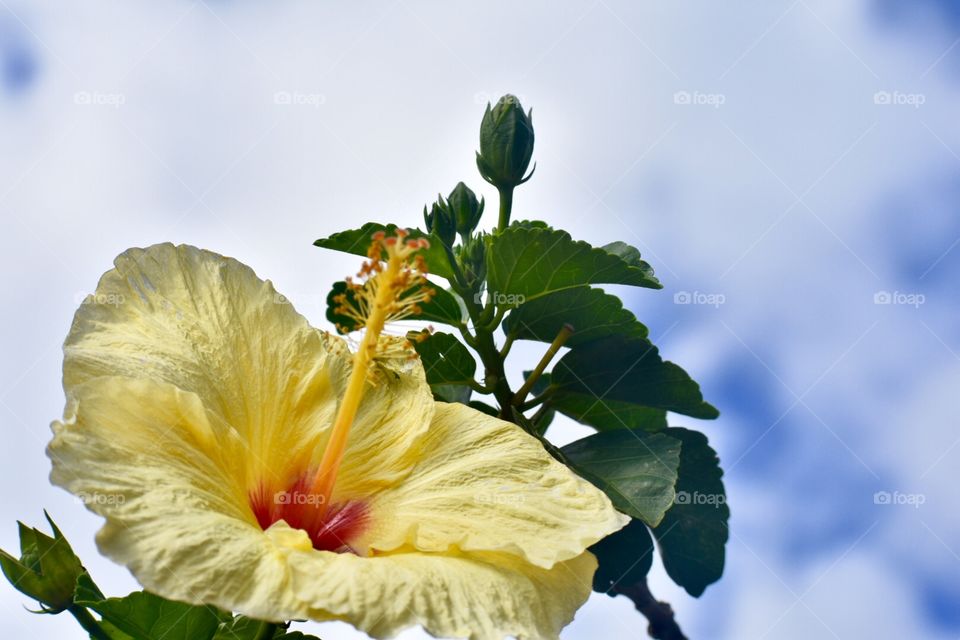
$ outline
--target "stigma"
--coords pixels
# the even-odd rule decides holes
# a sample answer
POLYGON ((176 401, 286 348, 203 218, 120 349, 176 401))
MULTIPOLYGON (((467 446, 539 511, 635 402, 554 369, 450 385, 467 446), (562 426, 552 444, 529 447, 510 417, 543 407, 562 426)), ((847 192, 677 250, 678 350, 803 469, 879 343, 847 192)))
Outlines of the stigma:
POLYGON ((333 302, 337 304, 334 311, 343 321, 336 324, 338 331, 344 334, 359 330, 374 331, 379 335, 385 323, 398 321, 422 313, 422 304, 428 303, 436 294, 426 279, 427 267, 422 255, 417 255, 416 251, 430 247, 428 239, 409 239, 407 230, 397 229, 395 237, 388 237, 381 230, 372 236, 373 241, 368 251, 368 258, 357 275, 356 279, 348 277, 346 281, 346 291, 334 297, 333 302), (385 253, 387 257, 385 264, 382 258, 385 253))

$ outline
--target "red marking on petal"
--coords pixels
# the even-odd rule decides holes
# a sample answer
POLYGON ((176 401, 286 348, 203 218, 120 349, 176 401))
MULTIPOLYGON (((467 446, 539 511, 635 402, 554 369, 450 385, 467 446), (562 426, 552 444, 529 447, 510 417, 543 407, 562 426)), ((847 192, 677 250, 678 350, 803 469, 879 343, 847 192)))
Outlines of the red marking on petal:
POLYGON ((287 490, 270 493, 262 484, 249 494, 249 502, 253 513, 260 527, 264 530, 283 519, 291 528, 306 530, 315 549, 338 552, 355 552, 350 543, 361 534, 368 524, 369 514, 367 503, 360 501, 350 501, 330 505, 326 510, 322 509, 322 496, 309 492, 309 474, 304 474, 287 490))

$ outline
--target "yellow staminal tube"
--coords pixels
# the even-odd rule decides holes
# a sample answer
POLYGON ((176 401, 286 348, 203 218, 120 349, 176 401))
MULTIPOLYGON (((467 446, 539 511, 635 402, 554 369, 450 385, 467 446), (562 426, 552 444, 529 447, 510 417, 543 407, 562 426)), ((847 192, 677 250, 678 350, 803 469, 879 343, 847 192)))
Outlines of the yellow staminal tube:
MULTIPOLYGON (((370 260, 359 275, 369 277, 363 285, 353 285, 352 290, 357 300, 352 312, 360 311, 365 331, 358 351, 354 354, 352 370, 322 457, 311 484, 310 492, 318 497, 317 519, 322 519, 327 511, 346 448, 349 434, 370 377, 370 368, 377 351, 380 336, 389 320, 409 314, 408 308, 420 302, 429 301, 430 289, 416 296, 404 296, 412 287, 425 285, 423 260, 418 259, 413 267, 407 260, 417 250, 429 246, 426 240, 405 240, 407 233, 398 229, 396 237, 385 238, 382 232, 374 235, 374 242, 370 252, 370 260), (388 256, 385 269, 379 260, 384 249, 388 256)), ((347 303, 345 296, 340 304, 347 303)))

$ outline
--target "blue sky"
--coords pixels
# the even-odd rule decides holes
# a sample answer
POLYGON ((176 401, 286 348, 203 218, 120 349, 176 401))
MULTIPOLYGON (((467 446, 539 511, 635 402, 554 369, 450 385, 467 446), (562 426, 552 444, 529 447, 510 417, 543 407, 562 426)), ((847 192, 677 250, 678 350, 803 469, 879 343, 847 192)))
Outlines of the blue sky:
MULTIPOLYGON (((510 90, 535 109, 537 176, 516 195, 518 216, 541 217, 597 244, 619 239, 639 246, 666 286, 662 292, 620 290, 668 357, 690 371, 724 415, 709 425, 678 417, 675 424, 702 427, 722 455, 733 514, 726 576, 699 600, 688 598, 655 567, 651 584, 695 638, 956 638, 960 633, 960 500, 953 489, 960 453, 956 388, 960 384, 957 273, 960 263, 958 86, 960 15, 957 3, 784 0, 740 3, 735 11, 707 2, 434 3, 400 0, 336 7, 306 2, 53 3, 6 0, 0 7, 0 224, 5 241, 0 328, 0 413, 7 445, 0 455, 5 491, 0 513, 0 547, 15 547, 14 518, 35 522, 50 508, 105 588, 117 594, 135 587, 126 571, 97 556, 91 539, 98 520, 46 481, 48 425, 62 410, 59 347, 77 303, 122 249, 164 241, 187 242, 238 257, 267 277, 320 327, 326 286, 356 269, 352 260, 310 247, 313 239, 372 218, 417 225, 421 206, 462 179, 491 198, 472 162, 484 102, 510 90), (723 304, 676 304, 674 295, 699 293, 723 304), (914 504, 875 504, 877 491, 914 504), (276 104, 278 91, 296 98, 291 105, 276 104)), ((639 622, 628 601, 595 596, 564 634, 564 638, 633 638, 639 622)), ((17 593, 0 589, 0 631, 19 637, 80 637, 69 620, 32 618, 17 593)), ((320 627, 323 638, 363 637, 342 625, 320 627)), ((568 423, 556 429, 559 442, 585 433, 568 423)), ((534 357, 540 348, 521 344, 516 353, 534 357)))

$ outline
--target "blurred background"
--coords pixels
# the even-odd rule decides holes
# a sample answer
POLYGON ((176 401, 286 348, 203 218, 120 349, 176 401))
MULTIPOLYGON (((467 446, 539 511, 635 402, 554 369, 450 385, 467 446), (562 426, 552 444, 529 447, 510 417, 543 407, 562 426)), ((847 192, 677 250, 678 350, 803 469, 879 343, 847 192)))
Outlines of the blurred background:
MULTIPOLYGON (((330 283, 355 270, 357 260, 311 247, 312 240, 371 219, 417 226, 422 205, 464 180, 494 203, 496 194, 477 174, 473 155, 484 104, 510 91, 535 110, 537 176, 517 191, 514 217, 542 218, 598 245, 620 239, 639 247, 665 285, 665 291, 620 290, 667 357, 688 369, 723 415, 713 424, 680 417, 673 423, 704 429, 721 455, 732 513, 726 575, 697 601, 684 594, 655 564, 650 588, 673 605, 690 638, 958 638, 960 629, 960 533, 958 393, 960 386, 960 215, 960 3, 946 0, 758 0, 728 5, 707 1, 431 2, 412 0, 342 3, 187 0, 71 3, 0 0, 0 221, 3 313, 0 317, 1 548, 16 548, 15 518, 37 525, 48 508, 106 592, 120 596, 137 586, 125 569, 98 556, 92 541, 99 519, 47 481, 49 422, 61 413, 60 348, 75 308, 123 249, 166 241, 189 243, 237 257, 274 282, 316 325, 327 328, 322 305, 330 283)), ((627 599, 594 595, 563 638, 643 638, 644 621, 627 599)), ((32 616, 24 596, 0 585, 0 635, 7 638, 82 638, 72 618, 32 616)), ((300 625, 327 640, 365 637, 343 624, 300 625)), ((560 443, 586 434, 568 422, 550 431, 560 443)), ((539 355, 543 345, 523 346, 516 363, 539 355)))

